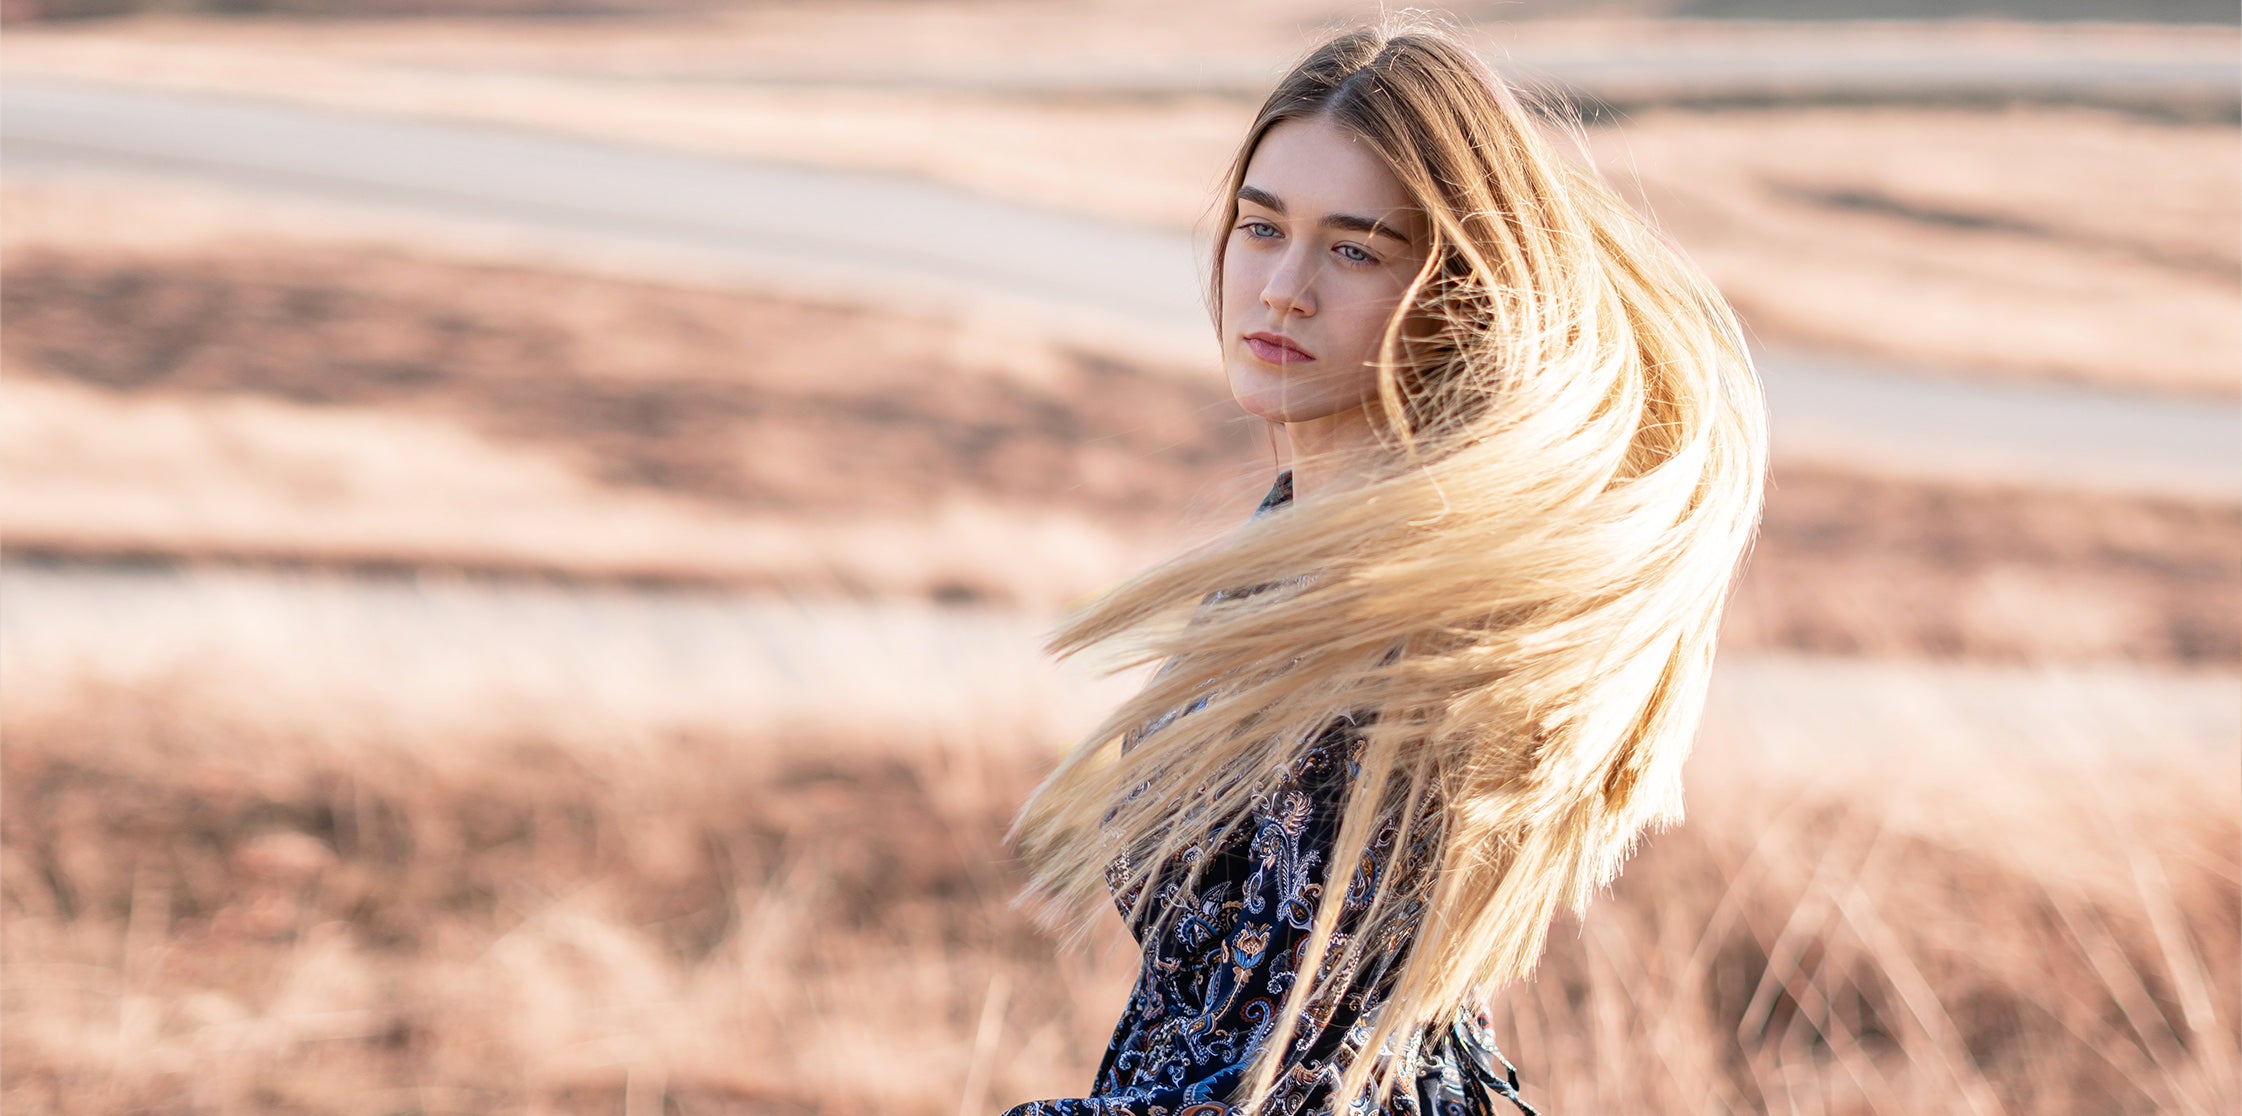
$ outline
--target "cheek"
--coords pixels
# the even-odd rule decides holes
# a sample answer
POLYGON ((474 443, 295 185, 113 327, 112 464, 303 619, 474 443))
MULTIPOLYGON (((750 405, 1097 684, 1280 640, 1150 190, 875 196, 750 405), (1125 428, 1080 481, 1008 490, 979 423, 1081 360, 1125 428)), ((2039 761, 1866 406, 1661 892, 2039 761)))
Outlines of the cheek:
POLYGON ((1221 278, 1221 306, 1226 335, 1230 331, 1227 327, 1240 321, 1255 300, 1256 284, 1255 267, 1248 254, 1233 249, 1227 254, 1221 278))
MULTIPOLYGON (((1340 345, 1354 355, 1353 364, 1370 362, 1376 359, 1388 320, 1398 304, 1398 298, 1374 295, 1351 302, 1344 309, 1344 320, 1331 322, 1344 335, 1340 345)), ((1364 375, 1375 375, 1369 369, 1364 368, 1364 375)))

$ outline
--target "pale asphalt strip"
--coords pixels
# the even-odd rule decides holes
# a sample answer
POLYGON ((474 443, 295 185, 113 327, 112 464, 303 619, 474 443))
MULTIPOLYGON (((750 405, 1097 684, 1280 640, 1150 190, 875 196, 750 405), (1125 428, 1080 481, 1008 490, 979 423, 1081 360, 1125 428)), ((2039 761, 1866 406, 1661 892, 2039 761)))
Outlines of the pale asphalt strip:
MULTIPOLYGON (((153 177, 285 200, 431 220, 449 228, 500 229, 558 244, 675 262, 680 268, 912 306, 993 305, 1038 315, 1063 329, 1201 363, 1213 346, 1200 293, 1204 252, 1185 235, 1001 200, 903 176, 710 156, 498 126, 321 109, 248 98, 143 91, 51 80, 10 79, 0 84, 0 170, 13 180, 90 174, 153 177)), ((1901 369, 1851 357, 1775 349, 1756 354, 1770 401, 1778 456, 1842 459, 1896 469, 2230 497, 2242 494, 2242 410, 2228 404, 1901 369)))

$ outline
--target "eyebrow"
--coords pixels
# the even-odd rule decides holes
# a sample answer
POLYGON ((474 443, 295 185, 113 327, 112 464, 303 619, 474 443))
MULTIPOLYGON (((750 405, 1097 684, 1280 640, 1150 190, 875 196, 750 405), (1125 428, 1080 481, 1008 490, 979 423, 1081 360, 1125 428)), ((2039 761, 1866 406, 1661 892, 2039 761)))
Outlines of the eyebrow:
MULTIPOLYGON (((1405 245, 1412 244, 1410 238, 1388 225, 1367 217, 1349 214, 1330 214, 1318 222, 1318 226, 1359 232, 1369 235, 1383 235, 1399 241, 1405 245)), ((1281 199, 1257 187, 1247 185, 1240 188, 1236 200, 1254 203, 1283 216, 1287 209, 1281 199)))

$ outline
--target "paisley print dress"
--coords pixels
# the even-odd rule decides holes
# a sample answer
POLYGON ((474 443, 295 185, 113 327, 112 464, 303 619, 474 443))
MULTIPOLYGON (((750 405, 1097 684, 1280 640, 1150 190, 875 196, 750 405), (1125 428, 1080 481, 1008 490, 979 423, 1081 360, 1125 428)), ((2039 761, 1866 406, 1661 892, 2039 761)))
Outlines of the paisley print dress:
MULTIPOLYGON (((1298 973, 1323 890, 1346 782, 1356 774, 1365 712, 1335 719, 1310 747, 1257 788, 1246 820, 1220 848, 1193 847, 1181 859, 1207 862, 1196 887, 1185 891, 1180 861, 1163 879, 1145 919, 1130 927, 1144 951, 1140 974, 1087 1097, 1031 1101, 1009 1109, 1003 1116, 1230 1116, 1244 1112, 1224 1102, 1243 1081, 1298 973), (1163 932, 1153 931, 1163 910, 1171 915, 1163 932)), ((1265 1112, 1287 1116, 1342 1112, 1351 1116, 1495 1116, 1498 1097, 1528 1116, 1537 1112, 1520 1097, 1516 1072, 1495 1044, 1488 1015, 1474 1008, 1377 1056, 1403 1060, 1400 1082, 1382 1107, 1367 1093, 1342 1106, 1332 1097, 1342 1072, 1361 1056, 1389 980, 1379 963, 1407 955, 1407 936, 1363 951, 1375 972, 1346 974, 1344 997, 1321 1032, 1303 1027, 1265 1112)), ((1433 870, 1436 849, 1425 839, 1397 849, 1395 819, 1388 817, 1347 882, 1339 932, 1354 925, 1384 873, 1399 872, 1401 887, 1433 870)), ((1257 519, 1291 500, 1291 473, 1284 471, 1253 514, 1257 519)), ((1125 916, 1137 895, 1118 886, 1124 859, 1109 869, 1116 904, 1125 916)), ((1170 712, 1133 734, 1129 743, 1200 707, 1204 699, 1170 712)))

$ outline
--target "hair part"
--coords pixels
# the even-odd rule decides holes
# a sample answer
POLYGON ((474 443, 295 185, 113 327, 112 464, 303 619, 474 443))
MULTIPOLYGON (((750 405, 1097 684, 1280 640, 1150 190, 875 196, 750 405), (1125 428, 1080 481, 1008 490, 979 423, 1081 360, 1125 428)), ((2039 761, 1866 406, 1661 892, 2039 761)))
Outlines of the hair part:
MULTIPOLYGON (((1763 394, 1734 314, 1702 272, 1582 163, 1564 157, 1524 99, 1441 26, 1414 15, 1335 35, 1298 61, 1263 104, 1229 168, 1224 227, 1236 222, 1238 188, 1260 138, 1282 121, 1324 116, 1375 150, 1426 216, 1431 248, 1377 347, 1374 417, 1389 454, 1360 488, 1259 519, 1129 579, 1066 618, 1049 641, 1055 656, 1110 647, 1114 670, 1166 660, 1159 674, 1077 743, 1025 803, 1009 834, 1032 868, 1023 897, 1050 926, 1083 934, 1115 888, 1143 918, 1181 853, 1242 825, 1256 789, 1342 714, 1369 710, 1306 956, 1236 1103, 1254 1112, 1275 1088, 1284 1065, 1364 977, 1388 984, 1365 1050, 1396 1047, 1505 983, 1530 976, 1559 905, 1583 911, 1650 827, 1681 820, 1681 770, 1701 714, 1722 612, 1757 528, 1767 465, 1763 394), (1438 849, 1429 877, 1380 872, 1367 902, 1341 925, 1344 888, 1382 826, 1438 849), (1197 711, 1140 728, 1198 698, 1197 711), (1406 940, 1402 958, 1375 950, 1406 940)), ((1339 1096, 1390 1095, 1394 1066, 1368 1056, 1345 1068, 1339 1096)), ((1208 300, 1219 327, 1224 249, 1217 241, 1208 300)), ((1196 887, 1200 857, 1180 882, 1196 887)))

